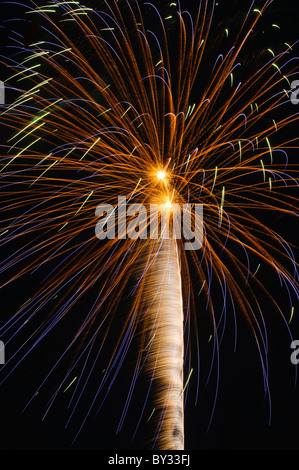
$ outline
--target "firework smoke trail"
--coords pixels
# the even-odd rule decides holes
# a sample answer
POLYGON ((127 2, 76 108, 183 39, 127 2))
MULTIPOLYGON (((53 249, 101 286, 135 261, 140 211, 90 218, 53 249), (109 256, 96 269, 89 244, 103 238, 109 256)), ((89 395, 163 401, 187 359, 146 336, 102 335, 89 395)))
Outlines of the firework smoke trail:
POLYGON ((184 415, 183 382, 184 344, 183 327, 184 323, 181 286, 181 278, 178 249, 176 241, 171 239, 159 242, 158 248, 152 252, 153 259, 149 260, 150 266, 147 273, 143 292, 144 298, 148 299, 143 306, 147 317, 145 334, 149 339, 147 349, 149 349, 148 366, 149 376, 155 370, 153 387, 155 396, 153 400, 155 412, 158 416, 156 439, 159 435, 158 444, 159 449, 178 450, 184 450, 184 415))
MULTIPOLYGON (((229 31, 223 28, 211 38, 215 1, 202 1, 194 16, 181 9, 180 2, 169 5, 165 17, 155 5, 132 0, 117 2, 102 1, 97 11, 74 2, 51 1, 41 7, 33 3, 26 14, 25 23, 34 17, 40 22, 41 40, 27 44, 16 27, 10 35, 11 56, 0 59, 12 72, 5 86, 13 96, 12 103, 3 106, 1 119, 9 135, 3 149, 3 165, 0 172, 2 196, 1 213, 6 217, 0 234, 5 253, 1 268, 4 275, 3 287, 43 272, 34 293, 23 298, 16 310, 1 320, 1 338, 12 350, 3 369, 4 380, 49 337, 55 345, 44 379, 33 396, 41 395, 57 370, 61 371, 46 409, 46 415, 64 390, 70 392, 71 422, 85 392, 91 392, 91 402, 87 404, 82 426, 93 411, 101 408, 136 338, 140 339, 135 367, 118 429, 122 429, 139 377, 146 368, 153 384, 157 410, 155 442, 162 447, 172 446, 173 438, 182 438, 182 372, 162 377, 162 366, 174 363, 163 354, 160 330, 153 334, 156 324, 166 329, 173 314, 177 319, 177 337, 182 339, 182 304, 184 308, 184 331, 187 339, 194 332, 197 348, 201 313, 208 311, 211 323, 212 369, 215 365, 228 311, 232 311, 235 324, 241 314, 246 320, 258 348, 267 391, 267 334, 260 298, 266 298, 288 328, 288 315, 258 275, 264 267, 274 272, 287 293, 292 311, 298 298, 298 272, 291 245, 261 218, 261 211, 291 218, 297 215, 297 199, 291 191, 298 188, 295 165, 288 165, 287 150, 298 147, 298 140, 284 132, 298 120, 298 114, 279 112, 289 100, 290 84, 296 69, 291 44, 278 52, 267 50, 260 66, 246 77, 239 77, 244 49, 270 1, 258 10, 252 1, 243 16, 231 43, 229 31), (186 253, 181 242, 163 241, 159 250, 154 240, 109 239, 101 242, 95 238, 96 208, 101 202, 116 206, 119 195, 127 196, 128 203, 148 204, 149 200, 162 201, 166 197, 179 204, 204 203, 204 237, 202 251, 186 253), (141 259, 147 268, 133 289, 131 284, 141 259), (144 306, 144 292, 149 293, 153 301, 144 306), (58 345, 55 335, 63 331, 65 336, 58 345), (127 298, 126 315, 119 315, 127 298), (223 304, 216 312, 220 292, 223 304), (160 172, 165 173, 165 184, 159 178, 160 172), (174 305, 164 304, 170 295, 174 305), (173 285, 166 281, 174 275, 173 285), (151 316, 143 316, 149 307, 151 316), (152 15, 147 25, 148 12, 152 15)), ((186 379, 195 368, 199 375, 199 349, 192 356, 190 342, 186 340, 185 355, 186 379)), ((142 407, 140 422, 147 414, 142 407)), ((177 349, 179 363, 183 350, 177 349)))

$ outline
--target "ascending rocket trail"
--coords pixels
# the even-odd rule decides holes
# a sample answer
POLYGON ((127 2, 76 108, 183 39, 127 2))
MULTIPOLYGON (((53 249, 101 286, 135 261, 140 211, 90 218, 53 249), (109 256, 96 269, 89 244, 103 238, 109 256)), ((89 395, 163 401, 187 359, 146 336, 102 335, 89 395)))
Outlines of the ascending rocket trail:
MULTIPOLYGON (((210 399, 202 384, 211 380, 213 399, 211 422, 219 389, 220 346, 227 330, 236 354, 242 338, 237 329, 245 323, 249 337, 257 349, 266 399, 271 407, 269 361, 278 323, 292 341, 296 327, 299 292, 296 232, 286 230, 298 221, 298 109, 291 102, 298 70, 298 42, 293 43, 271 20, 272 1, 218 2, 214 0, 165 2, 141 0, 112 1, 88 0, 88 8, 80 1, 30 0, 26 2, 8 1, 15 16, 20 6, 23 16, 0 21, 0 36, 7 36, 7 44, 0 52, 0 68, 5 71, 5 104, 0 105, 1 138, 0 149, 0 195, 1 288, 0 340, 5 344, 5 363, 0 369, 0 384, 19 391, 13 376, 20 373, 22 393, 13 394, 28 404, 44 409, 43 419, 52 411, 61 420, 60 408, 66 404, 66 426, 75 445, 86 425, 98 450, 114 443, 114 428, 128 446, 146 446, 143 435, 149 432, 151 448, 177 450, 193 446, 185 427, 183 403, 192 406, 194 423, 206 427, 196 411, 203 395, 203 407, 210 399), (141 214, 128 213, 128 233, 133 226, 137 237, 108 236, 112 216, 122 216, 123 205, 117 208, 119 197, 138 208, 148 204, 189 207, 184 213, 191 218, 191 206, 204 207, 202 248, 189 249, 182 239, 152 237, 141 228, 141 214), (113 207, 104 239, 96 237, 96 228, 102 220, 98 206, 113 207), (92 415, 98 416, 98 427, 93 431, 92 415), (111 426, 102 414, 111 410, 111 426)), ((57 443, 57 429, 50 429, 48 447, 57 443)), ((16 405, 12 398, 4 404, 15 412, 16 405)))
POLYGON ((158 447, 161 449, 180 450, 184 449, 184 416, 183 393, 183 368, 184 348, 183 329, 184 325, 179 258, 177 242, 173 238, 157 241, 152 253, 152 258, 145 278, 144 289, 144 307, 146 311, 146 327, 149 340, 149 349, 147 367, 150 374, 154 376, 153 382, 155 415, 157 416, 157 429, 156 433, 159 437, 158 447))

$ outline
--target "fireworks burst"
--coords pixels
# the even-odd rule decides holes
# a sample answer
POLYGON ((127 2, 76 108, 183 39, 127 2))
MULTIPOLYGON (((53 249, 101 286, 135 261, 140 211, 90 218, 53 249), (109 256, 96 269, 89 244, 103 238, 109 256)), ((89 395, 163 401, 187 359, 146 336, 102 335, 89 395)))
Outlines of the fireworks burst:
POLYGON ((1 180, 3 224, 0 237, 6 254, 1 264, 4 291, 19 280, 38 279, 38 287, 22 300, 14 313, 9 307, 1 317, 1 337, 10 353, 1 372, 6 381, 25 358, 46 343, 51 345, 45 375, 33 397, 51 388, 45 415, 64 391, 71 392, 69 422, 73 419, 85 395, 89 397, 78 433, 91 413, 101 408, 131 349, 136 351, 135 366, 117 431, 121 430, 134 396, 138 381, 147 372, 150 387, 142 403, 135 433, 142 421, 155 422, 153 445, 164 449, 183 448, 183 395, 192 379, 197 381, 196 398, 199 392, 199 331, 204 312, 211 323, 212 366, 219 367, 217 358, 228 311, 232 313, 237 332, 238 317, 245 317, 259 351, 265 383, 267 389, 267 335, 262 306, 265 298, 288 328, 289 317, 298 297, 298 277, 293 248, 263 215, 297 217, 296 167, 288 162, 288 151, 299 146, 291 131, 299 116, 291 108, 289 97, 296 64, 292 45, 286 44, 278 52, 268 49, 248 60, 248 52, 253 33, 271 1, 258 8, 252 2, 244 14, 238 14, 238 23, 233 32, 214 22, 216 3, 206 0, 190 14, 178 1, 159 8, 153 3, 130 1, 101 1, 97 8, 70 1, 62 2, 52 0, 43 5, 31 4, 24 16, 24 24, 38 25, 39 39, 25 41, 12 21, 9 41, 10 57, 1 59, 11 72, 5 84, 9 104, 2 105, 1 119, 8 137, 2 148, 1 180), (119 195, 134 204, 164 203, 171 209, 172 204, 204 204, 203 247, 197 251, 184 251, 183 240, 147 239, 118 236, 112 239, 98 240, 94 232, 99 219, 96 210, 99 204, 117 205, 119 195), (270 293, 259 275, 261 269, 269 269, 288 293, 290 304, 287 312, 270 293), (146 410, 152 391, 154 397, 149 420, 146 410), (193 351, 191 338, 195 338, 197 351, 193 351))

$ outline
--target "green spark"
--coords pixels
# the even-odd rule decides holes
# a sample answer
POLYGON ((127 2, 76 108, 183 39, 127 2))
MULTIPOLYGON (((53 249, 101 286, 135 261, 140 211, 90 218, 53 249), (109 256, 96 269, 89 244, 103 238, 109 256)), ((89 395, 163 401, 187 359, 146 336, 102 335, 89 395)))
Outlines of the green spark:
POLYGON ((230 73, 231 85, 232 88, 233 84, 233 80, 234 82, 233 73, 230 73))
POLYGON ((19 135, 24 132, 30 127, 36 123, 40 120, 47 116, 51 112, 48 112, 39 117, 35 117, 28 125, 16 134, 11 138, 7 141, 9 142, 14 139, 19 135))
MULTIPOLYGON (((103 111, 103 112, 98 115, 98 117, 99 117, 105 114, 110 111, 111 111, 112 108, 110 108, 103 111)), ((110 86, 109 84, 107 87, 102 90, 104 90, 110 86)))
POLYGON ((195 102, 193 105, 189 105, 185 119, 187 119, 194 111, 196 104, 195 102))
POLYGON ((200 290, 198 294, 198 297, 200 295, 206 283, 206 280, 204 280, 200 290))
POLYGON ((240 159, 240 163, 242 160, 242 145, 241 141, 238 141, 239 147, 240 159))
POLYGON ((214 134, 223 127, 221 126, 223 125, 219 125, 215 130, 213 133, 214 134))
POLYGON ((259 270, 261 265, 262 264, 258 264, 256 271, 255 270, 254 275, 253 273, 251 277, 254 278, 259 270))
POLYGON ((29 189, 34 184, 49 170, 57 163, 57 160, 56 160, 48 167, 47 168, 47 169, 38 176, 29 186, 29 189))
POLYGON ((265 181, 265 169, 264 165, 263 160, 260 160, 263 172, 263 173, 264 183, 265 181))
POLYGON ((14 104, 8 107, 7 108, 4 112, 1 113, 1 115, 3 115, 8 112, 15 108, 15 107, 20 106, 27 102, 31 100, 31 99, 30 95, 29 97, 25 94, 24 94, 19 98, 18 98, 14 104), (24 97, 25 99, 23 101, 19 101, 24 97))
POLYGON ((131 108, 131 107, 130 105, 126 111, 125 111, 121 117, 121 120, 131 108))
POLYGON ((225 188, 223 185, 222 192, 221 202, 220 209, 220 218, 219 227, 221 227, 223 218, 223 211, 225 195, 225 188))
POLYGON ((76 216, 78 213, 86 203, 92 195, 94 191, 91 191, 85 200, 81 205, 80 207, 75 214, 76 216))
POLYGON ((8 162, 5 166, 1 168, 0 172, 1 172, 17 158, 30 147, 35 144, 35 143, 41 139, 40 136, 39 138, 32 142, 26 147, 24 148, 8 162))
POLYGON ((185 172, 186 172, 190 161, 191 155, 192 154, 189 154, 186 164, 185 172))
POLYGON ((57 231, 59 232, 63 230, 68 224, 68 222, 67 222, 57 231))
POLYGON ((289 325, 292 320, 294 312, 294 306, 292 306, 290 320, 289 321, 289 325))
POLYGON ((39 75, 39 72, 35 72, 30 75, 27 75, 23 77, 18 79, 17 81, 19 82, 23 80, 31 78, 37 75, 39 75))
POLYGON ((80 159, 80 161, 84 159, 84 158, 92 149, 99 141, 101 138, 100 136, 87 150, 84 154, 80 159))
POLYGON ((129 202, 130 200, 133 196, 135 193, 142 180, 142 178, 140 178, 135 187, 129 199, 128 200, 129 202))
MULTIPOLYGON (((38 46, 45 43, 45 41, 38 41, 38 42, 30 44, 29 47, 38 46)), ((36 55, 41 55, 49 53, 45 51, 41 51, 43 52, 36 53, 32 56, 30 57, 34 57, 36 55)), ((27 60, 26 58, 24 62, 27 60)))
MULTIPOLYGON (((26 69, 27 70, 22 70, 19 72, 10 77, 10 81, 11 80, 19 76, 20 75, 24 74, 24 73, 29 71, 30 69, 30 71, 40 66, 42 64, 37 64, 31 67, 26 69)), ((27 76, 26 76, 22 78, 27 78, 27 76)))
POLYGON ((68 52, 72 51, 72 48, 66 48, 60 51, 55 53, 56 54, 51 55, 51 58, 53 58, 58 55, 68 52))
POLYGON ((279 72, 281 75, 281 71, 279 67, 276 63, 273 63, 272 66, 274 66, 279 72))
POLYGON ((211 192, 212 194, 215 186, 215 185, 217 177, 218 172, 218 168, 216 165, 215 172, 213 185, 212 187, 211 192))
POLYGON ((28 302, 32 299, 30 298, 26 300, 20 307, 21 308, 27 304, 28 304, 28 302))
POLYGON ((183 389, 182 394, 184 393, 187 386, 193 373, 193 369, 194 370, 192 367, 190 371, 187 379, 183 389))
POLYGON ((68 386, 67 386, 63 392, 64 393, 70 388, 72 384, 76 381, 77 377, 74 377, 74 378, 68 386))
POLYGON ((155 337, 155 333, 151 338, 147 345, 145 346, 144 351, 145 351, 149 348, 155 337))
POLYGON ((148 422, 149 422, 153 415, 155 411, 155 408, 154 408, 147 421, 148 422))
POLYGON ((272 164, 273 162, 273 158, 272 149, 268 138, 266 138, 266 141, 268 145, 270 153, 271 161, 272 164))
MULTIPOLYGON (((44 122, 39 125, 40 126, 35 127, 32 129, 11 146, 10 149, 11 150, 21 141, 33 132, 39 129, 46 124, 44 122)), ((26 127, 25 129, 20 132, 22 132, 31 125, 31 124, 27 126, 26 127)), ((12 137, 15 138, 16 136, 12 137)), ((18 134, 19 134, 18 132, 17 136, 18 134)))
POLYGON ((131 155, 133 155, 134 151, 139 147, 137 146, 135 146, 131 152, 129 156, 130 159, 131 155))
POLYGON ((41 8, 39 9, 27 11, 25 11, 25 14, 38 13, 56 13, 56 10, 47 9, 43 9, 41 8))

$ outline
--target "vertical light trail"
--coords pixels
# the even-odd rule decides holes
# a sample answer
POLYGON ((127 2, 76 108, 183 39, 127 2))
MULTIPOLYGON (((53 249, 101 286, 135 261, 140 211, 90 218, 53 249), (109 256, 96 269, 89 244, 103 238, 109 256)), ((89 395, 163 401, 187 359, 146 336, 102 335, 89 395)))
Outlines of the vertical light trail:
POLYGON ((153 389, 154 415, 156 419, 157 427, 154 442, 154 447, 164 450, 184 450, 184 415, 183 392, 183 370, 184 348, 183 327, 184 321, 182 300, 180 266, 177 242, 173 239, 157 240, 157 248, 153 253, 152 262, 146 276, 144 294, 146 309, 146 329, 148 340, 148 359, 147 363, 149 376, 152 376, 154 370, 153 389))

